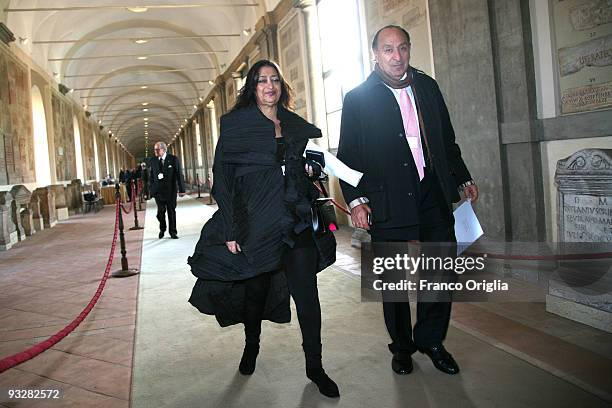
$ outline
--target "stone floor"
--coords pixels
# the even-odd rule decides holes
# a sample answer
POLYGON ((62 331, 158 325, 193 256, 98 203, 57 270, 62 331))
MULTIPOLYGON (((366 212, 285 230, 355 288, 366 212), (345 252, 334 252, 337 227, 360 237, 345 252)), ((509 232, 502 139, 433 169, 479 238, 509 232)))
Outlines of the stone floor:
MULTIPOLYGON (((246 378, 237 373, 243 339, 241 326, 220 329, 213 318, 202 315, 186 302, 194 281, 185 262, 192 251, 203 223, 215 210, 204 201, 186 197, 179 201, 178 212, 179 240, 158 239, 154 202, 148 202, 146 215, 139 213, 146 230, 126 232, 130 267, 140 267, 142 273, 136 277, 109 280, 99 303, 74 333, 38 357, 0 375, 0 407, 292 407, 331 406, 354 407, 492 407, 604 407, 612 401, 612 335, 546 313, 542 303, 484 304, 456 303, 446 345, 463 368, 458 376, 447 376, 434 369, 430 361, 420 354, 414 356, 415 372, 402 378, 390 371, 390 356, 386 348, 387 339, 380 304, 359 301, 359 251, 350 246, 350 231, 345 227, 338 232, 338 262, 318 276, 323 314, 324 363, 327 371, 339 384, 342 396, 339 400, 326 400, 305 377, 297 321, 287 325, 264 324, 262 348, 255 374, 246 378), (57 388, 63 392, 60 401, 29 400, 17 402, 6 397, 8 388, 57 388)), ((73 217, 0 254, 0 359, 54 334, 77 315, 92 296, 103 273, 112 234, 113 209, 107 206, 101 213, 73 217)), ((113 270, 120 266, 116 257, 113 270)))
MULTIPOLYGON (((115 212, 113 206, 107 206, 100 212, 74 216, 57 224, 54 228, 38 232, 29 239, 16 245, 9 251, 0 253, 0 358, 16 353, 51 336, 71 322, 78 315, 93 296, 104 273, 111 245, 115 212)), ((128 407, 129 403, 138 282, 138 275, 129 278, 109 279, 101 297, 89 315, 74 332, 47 351, 31 360, 0 374, 0 407, 128 407), (8 400, 7 395, 8 389, 61 389, 61 400, 8 400)), ((143 230, 125 231, 129 267, 140 267, 143 230)), ((121 256, 118 246, 110 272, 121 269, 121 256)), ((126 228, 134 225, 133 212, 124 216, 126 228)))

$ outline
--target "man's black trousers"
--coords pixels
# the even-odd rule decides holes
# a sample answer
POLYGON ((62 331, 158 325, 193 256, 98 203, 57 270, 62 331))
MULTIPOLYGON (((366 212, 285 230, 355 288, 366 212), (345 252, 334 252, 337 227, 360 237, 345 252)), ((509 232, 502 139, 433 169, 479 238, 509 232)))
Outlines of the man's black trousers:
POLYGON ((176 198, 168 200, 164 200, 157 197, 155 197, 155 201, 157 206, 157 218, 160 224, 160 231, 165 232, 167 228, 166 219, 166 211, 168 215, 168 230, 171 235, 177 235, 176 222, 176 198))
MULTIPOLYGON (((383 308, 385 323, 392 341, 388 346, 392 353, 398 352, 412 354, 421 348, 442 344, 446 336, 451 314, 451 302, 417 302, 417 320, 413 329, 409 302, 383 302, 383 308)), ((454 231, 454 220, 445 202, 435 174, 427 172, 420 185, 419 225, 391 229, 375 230, 371 232, 372 242, 404 242, 416 240, 423 242, 456 242, 454 231)))

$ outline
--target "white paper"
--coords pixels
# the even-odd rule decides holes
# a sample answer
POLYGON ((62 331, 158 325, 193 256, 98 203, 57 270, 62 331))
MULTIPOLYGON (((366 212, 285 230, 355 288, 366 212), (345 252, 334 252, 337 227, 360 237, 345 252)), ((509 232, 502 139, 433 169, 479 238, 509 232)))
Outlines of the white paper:
POLYGON ((352 169, 345 164, 332 154, 309 140, 305 150, 310 150, 322 152, 324 155, 325 163, 324 172, 328 174, 336 177, 344 181, 354 187, 358 185, 363 173, 352 169))
POLYGON ((470 201, 466 200, 454 211, 455 225, 455 234, 457 242, 457 255, 459 255, 475 242, 479 237, 483 235, 483 230, 474 212, 470 201))

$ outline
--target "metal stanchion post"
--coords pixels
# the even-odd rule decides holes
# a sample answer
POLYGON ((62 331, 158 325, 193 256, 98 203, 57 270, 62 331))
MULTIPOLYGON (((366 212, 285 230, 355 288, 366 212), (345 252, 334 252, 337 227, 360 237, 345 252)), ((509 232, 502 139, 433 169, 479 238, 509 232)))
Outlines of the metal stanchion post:
POLYGON ((200 189, 200 185, 199 174, 196 174, 196 179, 198 195, 197 199, 202 198, 200 193, 201 193, 200 189))
POLYGON ((119 184, 115 185, 116 192, 115 196, 117 202, 118 200, 120 204, 119 213, 119 231, 121 254, 122 254, 121 261, 121 265, 122 269, 113 273, 112 272, 112 277, 118 277, 116 278, 132 276, 137 274, 140 272, 136 269, 130 269, 128 263, 126 255, 124 232, 123 233, 124 228, 121 205, 121 198, 119 184))
POLYGON ((142 189, 140 186, 141 180, 139 179, 137 179, 136 184, 136 193, 138 197, 138 211, 142 211, 142 189))
POLYGON ((207 178, 206 183, 206 187, 208 191, 209 197, 209 204, 213 204, 212 188, 212 184, 210 178, 207 178))
MULTIPOLYGON (((144 228, 139 226, 139 225, 137 212, 134 201, 133 201, 134 209, 133 207, 134 215, 134 226, 128 229, 133 230, 139 230, 144 228)), ((134 184, 132 186, 132 195, 134 198, 133 200, 136 200, 136 188, 134 184)))

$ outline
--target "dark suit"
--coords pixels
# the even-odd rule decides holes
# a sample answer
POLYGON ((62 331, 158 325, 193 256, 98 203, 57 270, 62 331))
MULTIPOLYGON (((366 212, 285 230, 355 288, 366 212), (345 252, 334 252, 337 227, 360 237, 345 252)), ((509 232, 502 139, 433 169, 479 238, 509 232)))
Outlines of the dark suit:
POLYGON ((132 173, 129 169, 124 172, 124 184, 126 185, 126 189, 128 197, 128 200, 131 201, 132 199, 132 190, 131 192, 132 186, 132 173))
POLYGON ((176 208, 177 192, 181 193, 185 192, 180 164, 178 158, 170 154, 166 154, 162 169, 160 163, 160 158, 156 157, 150 159, 149 164, 149 190, 151 195, 155 200, 158 208, 157 217, 160 223, 160 231, 165 232, 166 226, 165 213, 168 212, 168 230, 171 235, 176 235, 176 208), (160 179, 160 174, 164 175, 160 179))
MULTIPOLYGON (((472 178, 461 157, 445 102, 436 82, 422 72, 414 70, 414 88, 418 96, 417 109, 422 118, 421 131, 421 142, 425 159, 425 178, 420 180, 406 137, 399 105, 393 93, 381 80, 376 71, 362 84, 347 94, 344 100, 338 158, 352 168, 365 173, 357 187, 353 187, 344 182, 340 183, 347 204, 359 197, 367 197, 372 213, 372 224, 370 232, 373 242, 391 242, 417 240, 424 242, 455 242, 452 203, 459 201, 458 186, 472 178)), ((441 344, 445 337, 450 315, 450 302, 419 303, 417 313, 418 320, 413 333, 411 324, 409 302, 397 303, 383 302, 385 320, 392 342, 389 347, 392 352, 415 352, 418 348, 441 344)))

